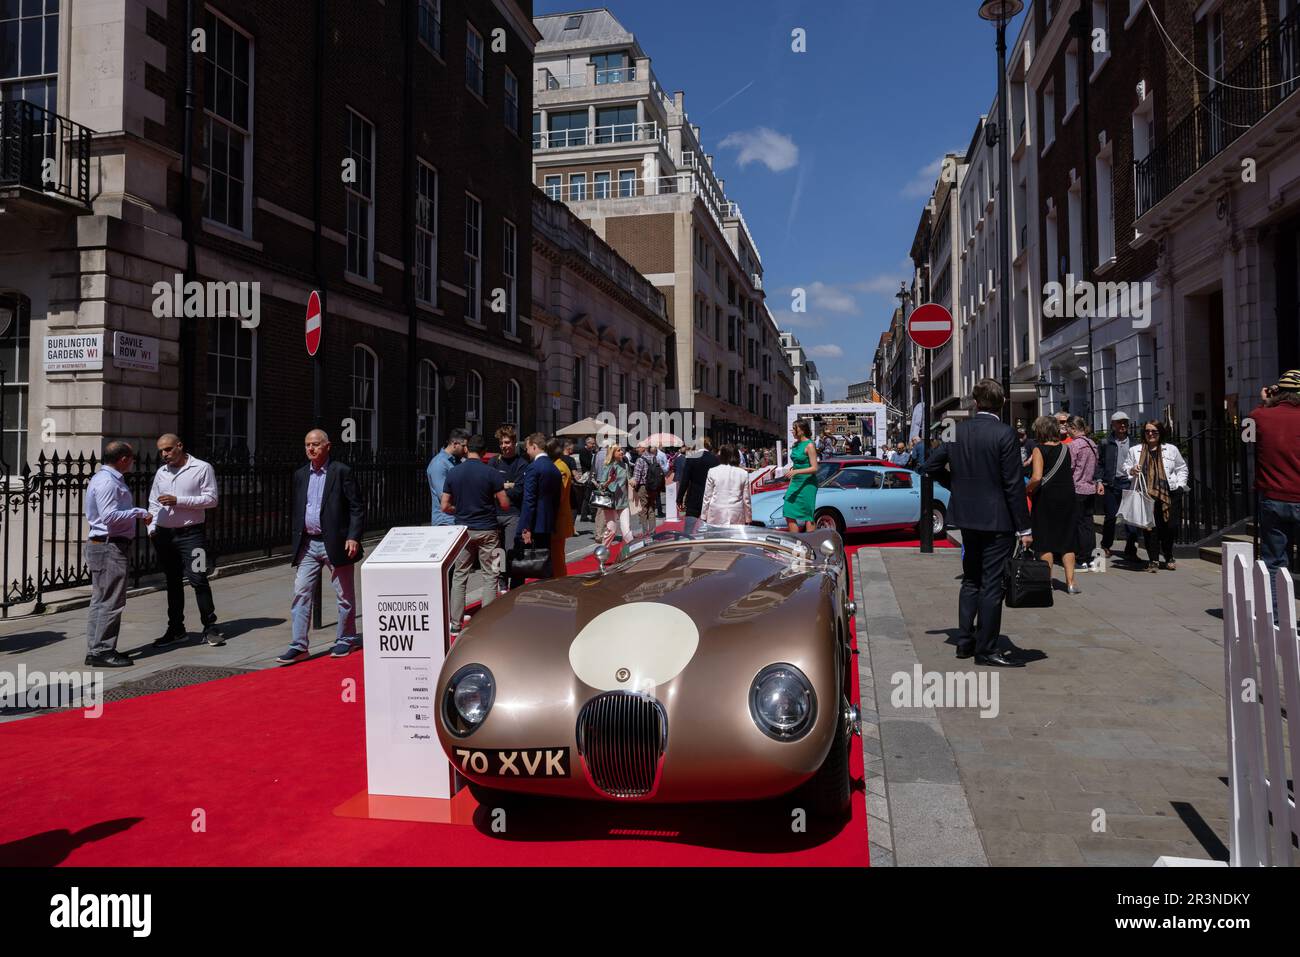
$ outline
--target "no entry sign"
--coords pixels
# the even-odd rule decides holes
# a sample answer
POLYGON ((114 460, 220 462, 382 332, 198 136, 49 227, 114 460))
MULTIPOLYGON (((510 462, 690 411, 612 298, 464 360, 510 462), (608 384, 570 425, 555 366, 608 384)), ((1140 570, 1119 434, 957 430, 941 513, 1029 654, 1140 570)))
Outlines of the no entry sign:
POLYGON ((917 308, 908 319, 908 335, 917 346, 927 349, 939 348, 948 342, 952 335, 954 326, 953 319, 949 311, 939 304, 931 303, 917 308))
POLYGON ((318 292, 314 290, 309 295, 306 313, 305 328, 305 338, 306 348, 309 356, 314 357, 318 351, 321 341, 323 320, 321 312, 320 298, 318 292))

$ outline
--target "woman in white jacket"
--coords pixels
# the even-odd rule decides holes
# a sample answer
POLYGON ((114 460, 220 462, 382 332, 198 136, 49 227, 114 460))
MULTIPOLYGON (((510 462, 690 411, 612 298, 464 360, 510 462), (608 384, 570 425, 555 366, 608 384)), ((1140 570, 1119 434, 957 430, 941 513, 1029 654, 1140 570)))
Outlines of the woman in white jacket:
POLYGON ((723 446, 718 453, 720 464, 708 471, 700 519, 706 525, 748 525, 751 520, 750 475, 745 469, 737 467, 738 455, 734 446, 723 446))
POLYGON ((1182 493, 1188 486, 1188 467, 1177 447, 1164 441, 1164 428, 1158 421, 1149 421, 1142 426, 1141 443, 1130 446, 1125 464, 1127 472, 1136 478, 1140 474, 1145 478, 1149 496, 1154 500, 1155 528, 1143 532, 1148 560, 1148 571, 1157 572, 1157 562, 1162 552, 1164 560, 1159 562, 1159 567, 1176 571, 1173 549, 1175 534, 1181 521, 1182 493))

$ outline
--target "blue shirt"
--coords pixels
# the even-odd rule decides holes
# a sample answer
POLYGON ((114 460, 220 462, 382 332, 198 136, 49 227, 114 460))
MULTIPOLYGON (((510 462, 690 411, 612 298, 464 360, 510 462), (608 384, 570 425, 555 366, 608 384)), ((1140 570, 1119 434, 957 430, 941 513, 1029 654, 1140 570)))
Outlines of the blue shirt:
POLYGON ((306 534, 317 535, 321 534, 320 516, 326 479, 329 463, 327 459, 318 470, 313 464, 310 468, 306 507, 304 519, 304 526, 306 534))
POLYGON ((426 470, 432 497, 432 513, 431 524, 435 526, 452 525, 456 524, 456 517, 441 511, 441 499, 446 487, 447 475, 455 466, 457 460, 444 449, 433 456, 426 470))
POLYGON ((121 472, 109 465, 103 465, 88 483, 86 497, 86 516, 91 537, 117 537, 134 538, 136 531, 136 520, 149 514, 147 510, 132 506, 132 497, 121 472))

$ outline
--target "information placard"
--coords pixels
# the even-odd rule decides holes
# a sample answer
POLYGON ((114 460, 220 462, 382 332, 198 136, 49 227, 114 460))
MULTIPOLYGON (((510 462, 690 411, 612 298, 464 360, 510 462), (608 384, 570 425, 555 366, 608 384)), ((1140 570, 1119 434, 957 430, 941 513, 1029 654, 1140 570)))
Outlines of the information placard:
POLYGON ((368 790, 372 794, 450 799, 453 774, 437 737, 438 675, 449 647, 450 570, 469 537, 463 526, 393 528, 362 565, 363 633, 368 790))

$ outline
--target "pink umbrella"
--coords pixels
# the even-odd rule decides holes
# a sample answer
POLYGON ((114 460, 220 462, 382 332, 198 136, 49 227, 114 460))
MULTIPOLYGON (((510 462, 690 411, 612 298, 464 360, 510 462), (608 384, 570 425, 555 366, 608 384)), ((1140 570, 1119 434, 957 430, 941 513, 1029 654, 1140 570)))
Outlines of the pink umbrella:
POLYGON ((649 436, 646 441, 646 445, 661 448, 679 447, 685 444, 681 438, 671 433, 664 433, 660 432, 649 436))

